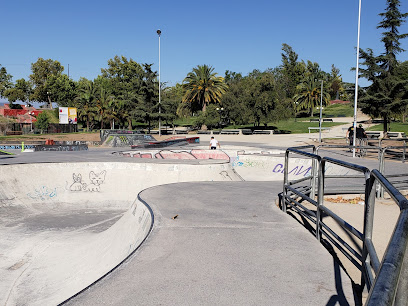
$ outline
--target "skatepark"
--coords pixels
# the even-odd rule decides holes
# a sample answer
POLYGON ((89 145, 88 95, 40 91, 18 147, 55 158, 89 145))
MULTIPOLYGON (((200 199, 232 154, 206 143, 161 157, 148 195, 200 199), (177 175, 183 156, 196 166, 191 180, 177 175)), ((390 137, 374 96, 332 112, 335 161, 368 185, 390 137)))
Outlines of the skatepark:
MULTIPOLYGON (((209 135, 200 135, 200 143, 180 147, 150 150, 135 150, 111 148, 91 148, 85 151, 69 152, 24 152, 12 150, 15 155, 0 157, 2 182, 0 187, 1 227, 1 305, 55 305, 63 303, 69 305, 215 305, 351 305, 358 304, 353 284, 359 281, 350 269, 345 269, 302 224, 278 207, 278 194, 282 193, 286 147, 313 144, 318 134, 299 135, 218 135, 222 150, 208 151, 209 135)), ((293 158, 288 167, 289 180, 310 176, 311 161, 303 158, 293 158)), ((346 154, 321 150, 320 154, 325 154, 374 169, 379 167, 376 159, 356 159, 346 154)), ((364 206, 358 204, 348 208, 331 207, 344 213, 344 219, 364 218, 364 206)), ((379 237, 380 253, 384 253, 393 228, 387 225, 379 237)), ((406 165, 399 161, 387 166, 389 171, 405 171, 406 165)), ((346 172, 334 164, 326 174, 342 176, 346 172)), ((398 212, 388 203, 383 214, 392 219, 398 212)), ((341 127, 335 127, 325 136, 340 137, 344 134, 341 127)))

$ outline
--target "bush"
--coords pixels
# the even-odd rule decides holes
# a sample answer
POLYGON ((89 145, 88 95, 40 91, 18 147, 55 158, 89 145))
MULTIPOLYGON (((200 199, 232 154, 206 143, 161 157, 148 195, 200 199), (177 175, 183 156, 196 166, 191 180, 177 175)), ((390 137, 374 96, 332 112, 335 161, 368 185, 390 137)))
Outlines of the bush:
POLYGON ((41 130, 41 135, 43 132, 43 131, 48 129, 50 119, 49 118, 46 112, 41 112, 43 113, 39 113, 37 117, 37 121, 35 124, 36 128, 41 130))

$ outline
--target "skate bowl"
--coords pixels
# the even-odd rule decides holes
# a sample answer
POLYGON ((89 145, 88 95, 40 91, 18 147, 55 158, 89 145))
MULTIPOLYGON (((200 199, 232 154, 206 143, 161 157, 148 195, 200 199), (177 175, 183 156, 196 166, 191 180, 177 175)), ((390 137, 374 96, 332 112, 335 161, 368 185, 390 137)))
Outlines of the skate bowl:
MULTIPOLYGON (((186 160, 221 160, 230 161, 232 167, 237 174, 247 181, 283 181, 285 164, 285 157, 282 150, 274 153, 264 152, 242 153, 242 151, 232 150, 216 150, 194 149, 169 150, 165 149, 161 150, 134 150, 118 152, 114 154, 126 157, 148 159, 186 160)), ((312 160, 305 158, 291 158, 288 167, 288 175, 290 180, 311 176, 312 160)), ((326 175, 334 175, 343 176, 358 175, 357 171, 349 169, 333 164, 327 164, 325 170, 326 175)))
POLYGON ((153 225, 154 217, 149 206, 137 198, 140 191, 150 187, 180 182, 221 181, 241 181, 228 162, 214 161, 191 161, 175 162, 139 160, 141 162, 118 162, 51 163, 4 165, 0 167, 0 233, 2 237, 0 241, 0 271, 2 276, 0 282, 0 301, 2 305, 56 305, 77 294, 114 269, 138 248, 148 235, 153 225))

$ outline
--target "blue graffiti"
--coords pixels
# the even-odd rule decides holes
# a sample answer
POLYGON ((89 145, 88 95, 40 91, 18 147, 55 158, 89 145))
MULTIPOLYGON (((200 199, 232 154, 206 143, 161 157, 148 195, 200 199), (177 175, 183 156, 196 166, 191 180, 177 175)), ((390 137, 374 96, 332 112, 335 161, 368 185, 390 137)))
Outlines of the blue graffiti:
POLYGON ((57 196, 57 192, 56 188, 52 189, 47 188, 49 187, 43 186, 38 189, 35 189, 33 193, 27 193, 27 197, 28 196, 33 199, 40 199, 43 201, 48 200, 46 199, 51 199, 57 196))
MULTIPOLYGON (((300 166, 296 166, 296 167, 289 171, 288 174, 293 174, 297 176, 303 174, 304 177, 309 176, 311 171, 312 167, 308 167, 304 169, 303 170, 304 166, 298 167, 300 166)), ((273 172, 276 173, 284 173, 284 167, 282 164, 278 164, 274 167, 273 172)))

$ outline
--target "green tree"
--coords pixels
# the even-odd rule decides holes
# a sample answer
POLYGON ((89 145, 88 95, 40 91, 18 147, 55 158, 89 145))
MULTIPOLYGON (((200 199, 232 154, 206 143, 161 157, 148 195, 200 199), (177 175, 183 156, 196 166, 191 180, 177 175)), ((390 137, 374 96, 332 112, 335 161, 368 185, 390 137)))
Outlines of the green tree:
POLYGON ((74 101, 77 94, 77 88, 78 84, 74 81, 69 78, 66 74, 60 74, 56 75, 52 74, 47 79, 46 85, 47 91, 51 93, 53 99, 59 106, 64 107, 70 107, 74 105, 74 101))
POLYGON ((37 119, 36 123, 35 124, 36 128, 40 129, 41 130, 41 134, 45 131, 43 130, 47 130, 49 125, 50 119, 47 113, 46 112, 42 112, 40 113, 39 113, 36 119, 37 119))
POLYGON ((291 98, 295 95, 297 85, 300 83, 304 76, 305 70, 305 65, 298 61, 298 55, 292 48, 292 47, 284 43, 282 46, 282 51, 281 55, 282 59, 281 71, 282 75, 282 81, 286 95, 286 97, 291 98))
POLYGON ((30 99, 30 96, 32 92, 32 88, 30 82, 29 82, 22 78, 22 79, 17 80, 15 84, 12 88, 7 89, 4 93, 4 97, 6 97, 10 103, 12 103, 18 100, 29 103, 30 99))
POLYGON ((224 80, 224 78, 216 75, 213 67, 205 65, 199 65, 193 69, 192 72, 189 72, 183 83, 186 92, 183 98, 183 103, 190 103, 193 112, 201 109, 205 113, 206 106, 210 103, 220 103, 222 96, 226 91, 228 87, 224 80))
POLYGON ((52 98, 54 98, 54 94, 49 87, 48 79, 53 76, 57 77, 60 76, 64 68, 59 62, 49 59, 38 58, 37 62, 31 64, 32 74, 28 77, 33 85, 33 92, 30 97, 30 101, 34 101, 48 103, 49 107, 52 108, 52 98))
POLYGON ((114 100, 114 96, 110 94, 110 93, 105 87, 101 86, 100 85, 97 89, 96 94, 96 102, 97 114, 97 118, 100 122, 100 128, 104 130, 104 123, 109 122, 115 118, 112 118, 113 112, 108 110, 113 106, 114 100))
POLYGON ((145 120, 151 120, 151 115, 153 111, 150 104, 155 102, 151 100, 143 106, 138 105, 146 100, 142 99, 144 98, 148 99, 148 95, 149 93, 146 87, 146 72, 143 66, 131 59, 128 59, 123 56, 115 56, 114 58, 108 60, 108 68, 104 69, 101 69, 102 73, 101 79, 105 79, 109 83, 108 87, 111 93, 115 98, 115 109, 116 115, 110 114, 110 116, 117 117, 124 125, 125 121, 130 130, 132 127, 132 119, 136 117, 143 118, 149 118, 145 120), (143 111, 139 110, 143 107, 143 111), (148 116, 144 116, 147 112, 148 116))
POLYGON ((374 117, 381 117, 383 120, 383 131, 388 132, 388 122, 391 116, 404 111, 408 102, 406 95, 407 83, 407 79, 403 80, 395 73, 399 65, 396 56, 404 50, 400 46, 400 40, 407 37, 408 33, 399 34, 399 28, 406 20, 408 13, 401 13, 399 9, 400 5, 400 0, 387 0, 387 7, 385 12, 379 14, 383 19, 376 28, 383 29, 382 40, 385 51, 378 56, 375 56, 372 49, 360 50, 360 56, 363 60, 362 65, 366 67, 360 70, 362 76, 373 83, 365 89, 359 101, 363 112, 374 117))
MULTIPOLYGON (((321 95, 321 82, 309 75, 302 83, 297 86, 297 93, 294 97, 294 101, 298 103, 298 110, 307 110, 312 117, 313 115, 314 108, 320 105, 321 95)), ((323 94, 323 105, 327 105, 330 100, 330 95, 326 90, 323 94)))
POLYGON ((85 79, 81 79, 79 83, 80 83, 79 88, 79 93, 75 99, 76 105, 78 109, 78 116, 81 121, 86 122, 87 132, 92 128, 94 119, 98 116, 98 109, 96 103, 97 97, 96 88, 93 82, 89 80, 85 79))
POLYGON ((12 87, 12 75, 11 75, 8 73, 6 68, 0 65, 0 97, 4 96, 4 92, 8 89, 12 87))

